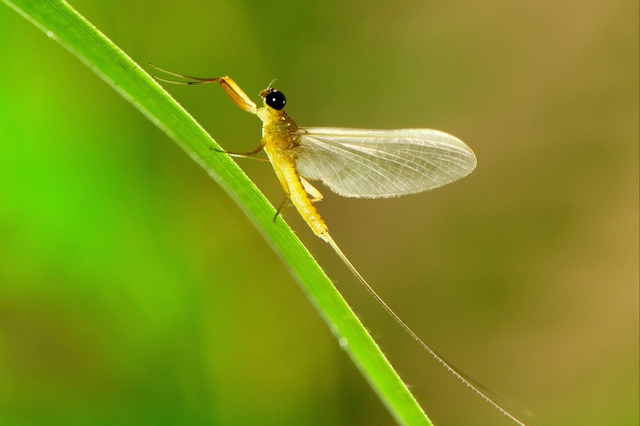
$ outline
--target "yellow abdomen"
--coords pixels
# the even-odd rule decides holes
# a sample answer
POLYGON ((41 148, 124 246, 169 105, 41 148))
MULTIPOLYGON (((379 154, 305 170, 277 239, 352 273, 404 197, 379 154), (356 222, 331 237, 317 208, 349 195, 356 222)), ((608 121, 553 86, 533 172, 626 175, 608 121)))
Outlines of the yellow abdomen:
POLYGON ((295 159, 289 150, 284 150, 280 149, 275 138, 266 138, 266 142, 264 148, 276 173, 286 195, 302 217, 315 234, 323 239, 328 230, 324 221, 313 204, 302 183, 296 167, 295 159))

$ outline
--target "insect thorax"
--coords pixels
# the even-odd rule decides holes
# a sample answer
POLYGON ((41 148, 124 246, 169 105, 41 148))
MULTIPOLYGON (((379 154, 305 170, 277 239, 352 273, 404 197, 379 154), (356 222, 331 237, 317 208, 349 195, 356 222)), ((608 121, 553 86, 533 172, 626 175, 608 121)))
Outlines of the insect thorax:
POLYGON ((271 145, 280 150, 288 150, 296 147, 298 144, 297 126, 294 120, 283 111, 279 111, 266 107, 258 114, 263 122, 263 138, 267 144, 271 145))

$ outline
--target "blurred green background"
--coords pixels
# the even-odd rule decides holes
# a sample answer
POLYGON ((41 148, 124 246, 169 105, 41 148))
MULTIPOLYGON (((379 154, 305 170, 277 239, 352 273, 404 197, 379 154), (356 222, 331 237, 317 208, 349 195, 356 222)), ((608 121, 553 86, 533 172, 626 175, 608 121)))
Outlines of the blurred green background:
MULTIPOLYGON (((484 2, 252 1, 110 1, 74 0, 71 4, 139 63, 153 62, 174 71, 201 76, 231 75, 253 99, 273 78, 289 100, 288 111, 300 125, 384 128, 431 127, 450 132, 468 143, 478 155, 479 169, 464 180, 429 193, 388 200, 352 200, 326 193, 320 208, 335 238, 363 274, 404 320, 455 365, 494 391, 535 413, 524 419, 532 425, 638 425, 638 1, 484 2)), ((267 244, 224 192, 178 147, 71 54, 3 4, 0 13, 0 425, 390 425, 391 418, 267 244)), ((360 316, 438 426, 511 424, 431 360, 368 296, 329 250, 291 210, 284 214, 360 316)), ((260 121, 235 107, 217 87, 170 87, 171 92, 227 150, 248 151, 259 143, 260 121)), ((241 165, 277 206, 282 192, 268 164, 240 159, 241 165)))

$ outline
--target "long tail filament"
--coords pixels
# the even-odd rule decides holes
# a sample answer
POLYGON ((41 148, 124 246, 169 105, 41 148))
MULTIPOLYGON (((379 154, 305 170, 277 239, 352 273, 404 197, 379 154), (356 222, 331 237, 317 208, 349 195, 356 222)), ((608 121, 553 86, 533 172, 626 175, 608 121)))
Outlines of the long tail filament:
POLYGON ((458 379, 501 413, 512 420, 520 426, 527 426, 521 421, 502 407, 487 395, 488 390, 482 391, 484 387, 480 385, 455 368, 452 364, 448 362, 420 338, 384 301, 374 290, 352 264, 332 238, 328 232, 321 236, 332 248, 343 262, 357 279, 390 316, 425 350, 447 370, 458 379))

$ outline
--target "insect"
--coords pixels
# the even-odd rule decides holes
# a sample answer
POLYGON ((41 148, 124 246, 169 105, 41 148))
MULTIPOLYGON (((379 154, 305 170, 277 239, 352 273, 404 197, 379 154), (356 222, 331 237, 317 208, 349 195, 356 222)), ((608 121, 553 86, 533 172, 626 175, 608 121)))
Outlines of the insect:
POLYGON ((259 94, 264 104, 259 108, 230 77, 205 78, 189 76, 168 71, 149 63, 157 70, 186 81, 175 81, 153 76, 157 80, 177 85, 219 84, 231 100, 240 108, 259 117, 263 123, 261 143, 249 153, 226 153, 233 156, 252 157, 264 150, 285 192, 285 198, 277 210, 276 218, 286 206, 293 205, 314 233, 329 244, 354 275, 374 298, 401 327, 450 372, 495 408, 520 425, 525 425, 495 402, 472 380, 455 368, 421 339, 382 299, 355 268, 330 235, 326 224, 313 203, 322 200, 322 194, 308 180, 320 180, 333 191, 345 197, 368 198, 394 197, 422 192, 451 183, 469 174, 475 169, 477 162, 473 151, 458 138, 438 130, 422 129, 383 130, 299 127, 284 110, 287 100, 283 93, 270 86, 259 94))

